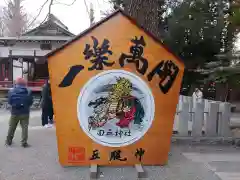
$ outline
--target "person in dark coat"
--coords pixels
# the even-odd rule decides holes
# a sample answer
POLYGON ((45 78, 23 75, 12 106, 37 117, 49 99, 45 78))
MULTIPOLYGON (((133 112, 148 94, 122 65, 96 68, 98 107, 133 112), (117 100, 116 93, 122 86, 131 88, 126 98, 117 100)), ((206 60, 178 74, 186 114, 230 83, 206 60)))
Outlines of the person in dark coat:
POLYGON ((42 112, 42 126, 49 127, 51 127, 53 123, 53 106, 51 92, 50 84, 49 79, 44 85, 42 91, 42 98, 41 102, 42 112))

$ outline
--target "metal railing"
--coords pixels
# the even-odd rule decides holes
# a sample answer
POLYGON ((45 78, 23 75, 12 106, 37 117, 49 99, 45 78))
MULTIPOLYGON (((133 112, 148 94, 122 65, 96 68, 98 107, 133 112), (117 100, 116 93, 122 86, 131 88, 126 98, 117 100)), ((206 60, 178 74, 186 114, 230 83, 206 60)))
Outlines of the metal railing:
MULTIPOLYGON (((9 106, 7 98, 0 98, 0 109, 6 109, 4 110, 9 109, 10 109, 10 104, 9 106)), ((41 107, 40 98, 34 98, 33 101, 33 105, 32 103, 31 109, 40 109, 41 107)))
MULTIPOLYGON (((28 87, 42 87, 44 85, 44 81, 28 81, 28 87)), ((1 87, 4 88, 12 88, 14 83, 13 81, 0 81, 0 89, 1 87)))

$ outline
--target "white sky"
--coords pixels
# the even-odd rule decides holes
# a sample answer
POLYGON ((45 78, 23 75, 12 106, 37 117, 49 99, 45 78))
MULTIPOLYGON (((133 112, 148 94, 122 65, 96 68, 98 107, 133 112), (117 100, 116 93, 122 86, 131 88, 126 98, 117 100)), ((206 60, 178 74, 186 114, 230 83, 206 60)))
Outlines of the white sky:
MULTIPOLYGON (((52 6, 52 11, 51 13, 53 14, 67 26, 71 32, 77 35, 78 34, 84 30, 89 27, 89 19, 87 11, 84 2, 84 0, 76 0, 76 2, 71 6, 67 6, 59 4, 56 4, 52 6)), ((29 13, 32 17, 34 17, 38 14, 39 10, 39 8, 43 5, 46 0, 24 0, 23 4, 25 11, 29 13)), ((108 0, 86 0, 89 8, 92 1, 94 7, 95 13, 95 21, 96 21, 100 20, 101 16, 100 11, 108 10, 111 6, 109 5, 108 0)), ((48 11, 48 5, 46 5, 38 19, 39 23, 40 22, 45 18, 48 11)), ((66 4, 70 4, 74 1, 72 0, 58 0, 56 1, 61 2, 66 4)), ((5 6, 7 1, 8 0, 0 0, 0 6, 5 6)))
MULTIPOLYGON (((89 19, 84 0, 76 0, 76 1, 73 6, 69 6, 58 4, 52 6, 52 13, 68 27, 70 31, 76 35, 83 31, 84 30, 89 27, 89 19)), ((111 6, 108 2, 108 0, 86 0, 87 4, 88 2, 88 7, 90 7, 90 3, 93 3, 94 8, 95 12, 95 21, 100 21, 101 17, 100 11, 104 11, 109 10, 111 6)), ((24 8, 31 16, 31 17, 35 17, 38 13, 39 12, 39 8, 43 5, 46 0, 24 0, 23 4, 24 8)), ((48 11, 48 4, 46 4, 42 12, 38 18, 38 22, 41 22, 45 18, 48 11)), ((70 4, 75 0, 57 0, 55 1, 61 2, 66 4, 70 4)), ((6 5, 7 0, 0 0, 0 7, 6 5)), ((240 39, 239 37, 236 43, 237 50, 240 50, 240 39)))

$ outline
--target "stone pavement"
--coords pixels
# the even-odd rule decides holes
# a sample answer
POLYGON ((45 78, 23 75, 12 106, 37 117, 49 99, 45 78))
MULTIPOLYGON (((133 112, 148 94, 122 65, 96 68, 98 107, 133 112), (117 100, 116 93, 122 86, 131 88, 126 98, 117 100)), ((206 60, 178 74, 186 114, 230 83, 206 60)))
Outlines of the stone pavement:
MULTIPOLYGON (((89 180, 89 167, 61 167, 58 162, 58 156, 55 132, 55 128, 47 129, 41 127, 40 117, 40 113, 36 111, 31 114, 31 117, 29 131, 29 140, 30 148, 25 149, 20 147, 20 137, 21 133, 20 129, 17 130, 12 147, 5 147, 4 142, 7 130, 8 124, 9 113, 5 112, 0 112, 0 180, 81 180, 89 180)), ((229 172, 231 172, 233 177, 233 172, 239 172, 240 168, 238 160, 240 159, 238 154, 240 150, 227 146, 184 146, 173 144, 171 150, 169 157, 169 161, 167 165, 163 167, 157 166, 148 166, 144 168, 148 174, 148 180, 222 180, 231 180, 226 178, 229 172), (226 163, 227 168, 223 167, 226 163)), ((101 167, 100 170, 103 174, 102 180, 132 180, 136 179, 136 170, 132 167, 101 167)))
POLYGON ((240 113, 232 113, 232 114, 231 118, 230 123, 232 127, 240 127, 240 113))
POLYGON ((217 152, 199 153, 193 152, 187 153, 183 153, 183 155, 194 162, 197 162, 205 165, 208 169, 212 170, 215 174, 223 180, 239 180, 240 178, 240 155, 239 151, 237 152, 229 152, 229 148, 228 150, 224 150, 223 152, 217 152))

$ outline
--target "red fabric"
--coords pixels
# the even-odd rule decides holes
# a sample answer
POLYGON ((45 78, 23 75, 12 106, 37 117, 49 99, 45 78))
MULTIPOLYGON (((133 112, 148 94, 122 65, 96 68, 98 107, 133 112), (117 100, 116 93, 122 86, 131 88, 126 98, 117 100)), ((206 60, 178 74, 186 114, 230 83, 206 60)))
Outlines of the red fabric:
POLYGON ((122 128, 127 127, 129 127, 130 122, 133 120, 135 115, 136 109, 137 108, 133 107, 129 110, 131 111, 125 112, 124 113, 124 118, 121 119, 116 125, 122 128))

